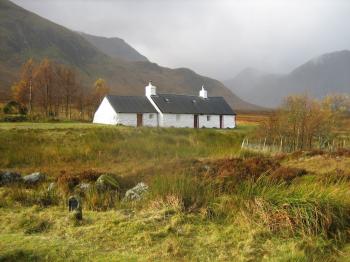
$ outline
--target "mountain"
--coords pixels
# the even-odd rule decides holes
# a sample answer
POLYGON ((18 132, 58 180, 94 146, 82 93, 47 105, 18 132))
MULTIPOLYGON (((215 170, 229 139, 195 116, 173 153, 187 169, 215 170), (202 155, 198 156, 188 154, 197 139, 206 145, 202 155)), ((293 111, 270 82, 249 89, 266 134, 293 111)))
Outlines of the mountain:
POLYGON ((98 49, 107 55, 113 58, 119 58, 128 61, 149 61, 146 57, 142 55, 122 39, 116 37, 110 38, 95 36, 84 33, 80 33, 85 39, 98 49))
POLYGON ((344 50, 325 54, 318 57, 314 58, 285 75, 271 74, 262 73, 254 69, 246 69, 239 74, 233 79, 224 82, 231 90, 244 99, 252 103, 268 107, 274 107, 278 105, 284 97, 290 94, 306 93, 315 98, 321 98, 332 93, 350 93, 350 51, 344 50))
POLYGON ((196 95, 204 83, 210 96, 223 96, 235 110, 257 110, 262 109, 246 102, 235 95, 221 83, 216 80, 199 75, 189 69, 183 68, 173 69, 162 67, 154 63, 146 61, 131 62, 124 59, 109 56, 106 50, 101 50, 89 42, 85 37, 78 33, 56 24, 24 9, 7 0, 0 0, 0 91, 9 90, 10 85, 16 80, 20 67, 28 58, 32 57, 37 60, 46 57, 58 62, 72 66, 80 73, 81 80, 85 86, 90 86, 99 77, 106 79, 110 86, 112 94, 129 95, 144 95, 144 87, 150 79, 157 85, 160 92, 167 93, 182 93, 196 95))

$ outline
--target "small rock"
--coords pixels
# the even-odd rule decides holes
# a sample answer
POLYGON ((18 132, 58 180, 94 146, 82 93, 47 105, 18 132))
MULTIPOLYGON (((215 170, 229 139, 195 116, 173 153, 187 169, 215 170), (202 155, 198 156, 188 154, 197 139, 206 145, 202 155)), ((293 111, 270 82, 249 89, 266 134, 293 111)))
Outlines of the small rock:
POLYGON ((142 182, 140 183, 139 183, 134 187, 133 188, 128 190, 125 194, 124 200, 127 201, 136 201, 141 200, 148 191, 149 187, 144 183, 142 182))
POLYGON ((7 171, 2 173, 0 171, 0 185, 4 185, 16 183, 21 181, 22 179, 21 175, 19 173, 7 171))
POLYGON ((23 179, 24 183, 30 185, 34 185, 39 183, 45 180, 45 175, 39 172, 34 172, 36 173, 33 173, 29 175, 23 177, 23 179))
POLYGON ((109 175, 105 174, 99 177, 96 182, 96 186, 98 190, 117 190, 119 189, 119 185, 115 178, 109 175))

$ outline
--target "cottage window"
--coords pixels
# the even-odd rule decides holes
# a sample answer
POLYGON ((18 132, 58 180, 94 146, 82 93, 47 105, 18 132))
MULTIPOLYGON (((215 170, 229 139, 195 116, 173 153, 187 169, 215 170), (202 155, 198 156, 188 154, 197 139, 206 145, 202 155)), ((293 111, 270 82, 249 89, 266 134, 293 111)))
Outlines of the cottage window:
POLYGON ((155 114, 149 114, 149 119, 153 119, 154 115, 155 114))
POLYGON ((210 121, 211 119, 210 115, 207 115, 207 121, 210 121))
POLYGON ((176 116, 176 121, 180 121, 181 117, 180 113, 179 115, 178 113, 176 116))

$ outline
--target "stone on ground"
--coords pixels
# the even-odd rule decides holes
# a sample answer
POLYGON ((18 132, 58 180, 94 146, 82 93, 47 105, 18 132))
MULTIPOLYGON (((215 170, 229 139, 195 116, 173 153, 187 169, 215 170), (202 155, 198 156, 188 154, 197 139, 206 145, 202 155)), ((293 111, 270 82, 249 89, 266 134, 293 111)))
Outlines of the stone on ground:
POLYGON ((19 173, 8 171, 4 172, 0 172, 0 185, 4 185, 16 183, 21 181, 22 179, 21 175, 19 173))
POLYGON ((142 199, 148 191, 149 187, 144 183, 142 182, 140 183, 139 183, 134 187, 133 188, 128 190, 125 194, 124 200, 127 201, 137 201, 142 199))
POLYGON ((36 173, 33 173, 29 175, 23 177, 23 179, 24 183, 30 185, 34 185, 39 183, 45 180, 45 175, 39 172, 34 172, 36 173))

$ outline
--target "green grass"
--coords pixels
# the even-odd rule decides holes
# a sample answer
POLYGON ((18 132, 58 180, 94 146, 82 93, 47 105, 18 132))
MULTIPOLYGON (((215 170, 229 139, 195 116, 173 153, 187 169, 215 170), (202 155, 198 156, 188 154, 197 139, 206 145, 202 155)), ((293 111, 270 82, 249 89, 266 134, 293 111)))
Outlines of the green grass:
POLYGON ((254 166, 252 170, 261 170, 261 162, 253 161, 254 157, 261 159, 265 156, 239 151, 243 137, 254 130, 254 125, 242 126, 235 130, 224 130, 162 129, 115 127, 76 123, 19 123, 13 124, 0 124, 0 170, 12 169, 24 173, 35 171, 45 171, 50 177, 39 188, 20 185, 0 187, 0 261, 322 261, 346 261, 350 255, 350 180, 346 179, 350 158, 346 156, 339 157, 327 155, 299 158, 287 157, 283 159, 275 158, 282 166, 305 168, 308 173, 289 182, 273 181, 268 177, 269 172, 260 172, 257 178, 247 177, 250 171, 238 166, 227 167, 227 158, 241 156, 254 166), (120 185, 120 191, 108 191, 99 193, 94 187, 83 196, 83 221, 78 221, 71 217, 66 208, 67 197, 71 194, 59 187, 48 195, 47 188, 49 183, 56 180, 62 170, 68 175, 90 170, 113 173, 120 185), (149 192, 141 202, 124 202, 122 197, 126 190, 141 180, 149 185, 149 192), (333 172, 343 175, 345 179, 329 179, 333 172), (242 175, 230 180, 232 168, 242 175))
POLYGON ((139 167, 157 167, 172 161, 183 159, 207 157, 220 157, 233 155, 238 151, 243 137, 251 127, 242 126, 235 130, 203 130, 181 129, 166 129, 115 127, 76 123, 23 123, 17 124, 0 123, 0 167, 4 169, 20 169, 41 170, 56 174, 63 169, 101 168, 107 171, 119 172, 124 173, 126 168, 128 173, 139 167))

